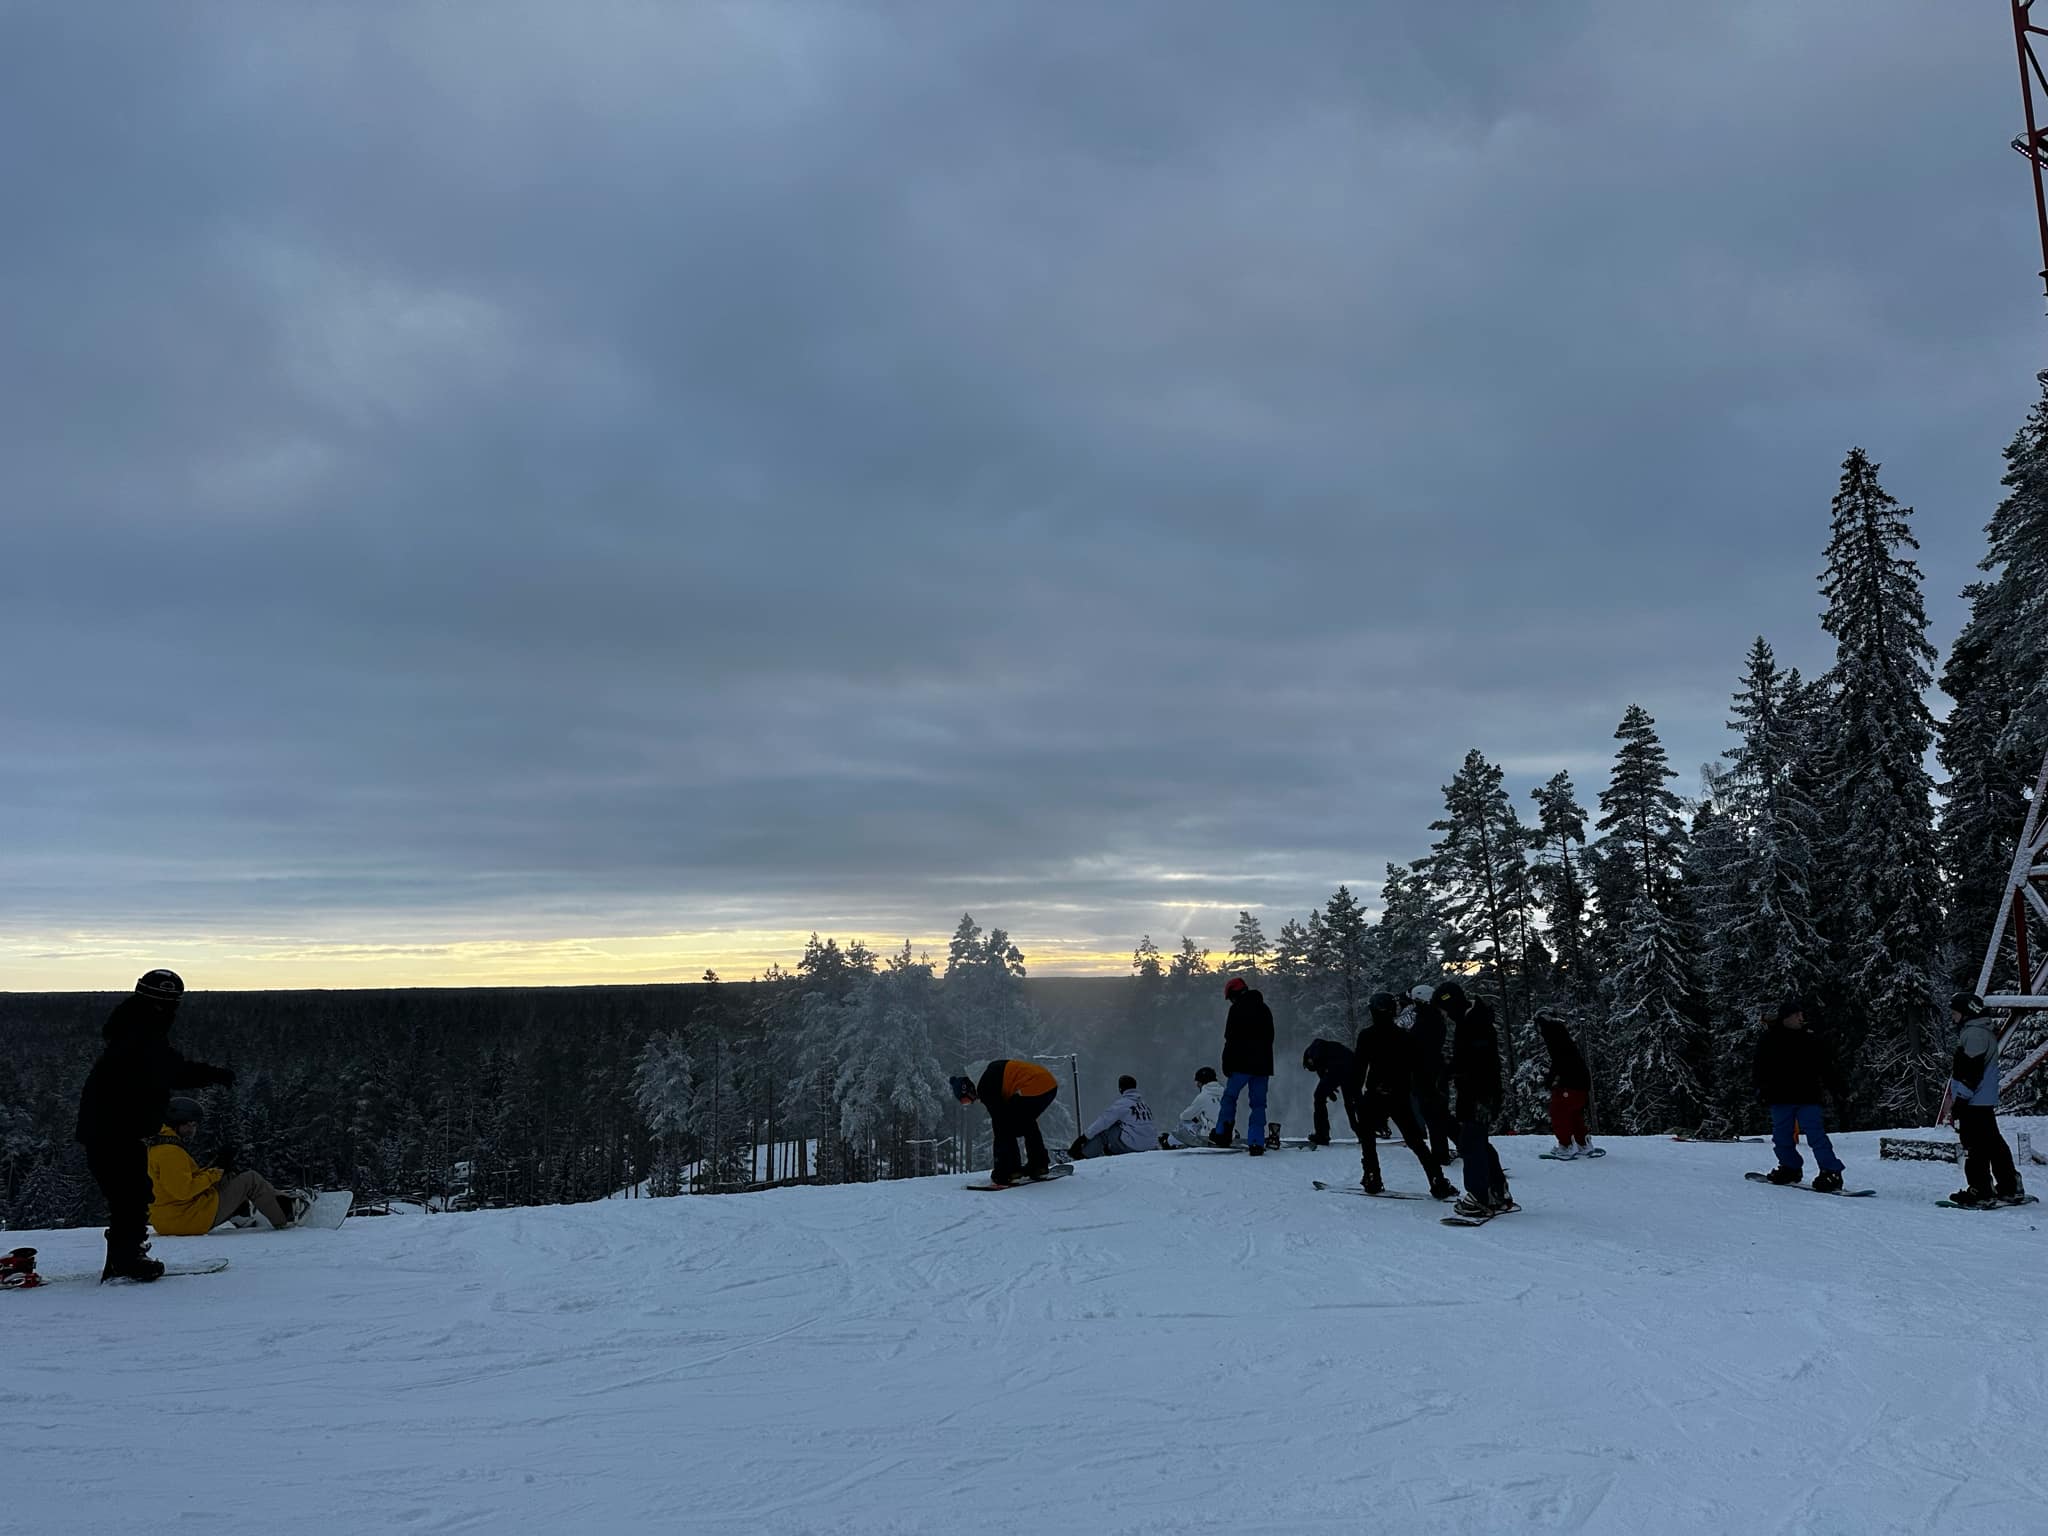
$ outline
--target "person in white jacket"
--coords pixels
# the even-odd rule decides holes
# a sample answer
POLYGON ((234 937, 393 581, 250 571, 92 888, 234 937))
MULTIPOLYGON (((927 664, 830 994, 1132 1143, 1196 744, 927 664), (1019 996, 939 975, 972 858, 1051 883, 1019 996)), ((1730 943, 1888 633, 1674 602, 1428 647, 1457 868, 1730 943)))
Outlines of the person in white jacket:
POLYGON ((1205 1066, 1195 1072, 1196 1095, 1184 1110, 1176 1127, 1169 1137, 1162 1137, 1162 1145, 1197 1146, 1206 1145, 1208 1136, 1217 1124, 1223 1092, 1223 1086, 1215 1069, 1205 1066))
POLYGON ((1157 1150, 1157 1133, 1150 1109, 1138 1091, 1136 1078, 1125 1074, 1119 1080, 1119 1095, 1082 1132, 1069 1149, 1069 1155, 1075 1159, 1157 1150))

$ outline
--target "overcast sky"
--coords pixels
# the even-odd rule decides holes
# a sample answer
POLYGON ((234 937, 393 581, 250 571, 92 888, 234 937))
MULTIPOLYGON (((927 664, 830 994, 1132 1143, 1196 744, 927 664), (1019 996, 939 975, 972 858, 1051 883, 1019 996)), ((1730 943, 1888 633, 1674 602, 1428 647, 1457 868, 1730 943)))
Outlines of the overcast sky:
POLYGON ((1952 639, 2010 438, 2047 352, 2008 17, 1997 4, 1575 1, 1516 7, 1333 3, 674 4, 8 6, 0 40, 0 988, 126 985, 144 963, 180 964, 193 986, 743 976, 820 931, 925 941, 967 911, 1012 931, 1039 972, 1122 966, 1140 932, 1225 946, 1237 907, 1280 921, 1425 850, 1442 785, 1471 746, 1508 765, 1516 794, 1563 766, 1595 797, 1627 703, 1651 710, 1686 776, 1723 746, 1726 699, 1752 635, 1808 668, 1825 664, 1814 586, 1841 457, 1861 443, 1917 515, 1938 642, 1952 639))

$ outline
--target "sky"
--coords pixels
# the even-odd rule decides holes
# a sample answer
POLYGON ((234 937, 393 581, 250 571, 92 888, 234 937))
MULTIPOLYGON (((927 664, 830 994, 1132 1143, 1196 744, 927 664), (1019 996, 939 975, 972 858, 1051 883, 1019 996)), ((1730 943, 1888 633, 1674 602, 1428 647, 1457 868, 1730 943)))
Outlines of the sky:
POLYGON ((2005 7, 1575 0, 1511 9, 1325 2, 599 3, 580 5, 86 7, 18 2, 0 14, 0 881, 0 990, 123 987, 158 963, 203 988, 671 980, 790 963, 809 931, 939 947, 963 911, 1013 934, 1034 973, 1123 971, 1139 934, 1224 948, 1240 907, 1279 923, 1426 851, 1442 787, 1471 747, 1506 765, 1516 795, 1563 768, 1594 801, 1631 701, 1655 715, 1686 786, 1726 744, 1726 701, 1754 635, 1809 670, 1828 662, 1815 587, 1840 460, 1861 444, 1916 515, 1936 642, 1947 646, 2048 337, 2005 7))

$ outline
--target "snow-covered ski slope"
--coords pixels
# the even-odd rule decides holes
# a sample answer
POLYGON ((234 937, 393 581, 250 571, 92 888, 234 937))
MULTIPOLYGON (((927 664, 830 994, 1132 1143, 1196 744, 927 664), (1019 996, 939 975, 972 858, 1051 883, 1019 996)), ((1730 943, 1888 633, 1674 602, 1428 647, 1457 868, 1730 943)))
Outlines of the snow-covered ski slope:
MULTIPOLYGON (((43 1535, 85 1531, 623 1533, 1298 1533, 1419 1532, 2048 1533, 2048 1470, 2035 1445, 2048 1413, 2048 1206, 1985 1213, 1936 1210, 1958 1169, 1878 1162, 1874 1135, 1838 1143, 1872 1200, 1837 1200, 1745 1183, 1767 1148, 1617 1139, 1597 1164, 1539 1162, 1535 1137, 1502 1142, 1523 1213, 1468 1232, 1440 1227, 1437 1204, 1332 1198, 1309 1180, 1356 1177, 1350 1152, 1288 1151, 1259 1160, 1156 1154, 1091 1163, 1054 1185, 973 1194, 956 1179, 470 1214, 352 1219, 340 1230, 157 1241, 165 1254, 231 1253, 228 1273, 143 1287, 60 1286, 0 1296, 0 1527, 43 1535)), ((97 1263, 97 1233, 20 1234, 54 1271, 97 1263)), ((1390 1147, 1382 1157, 1393 1188, 1421 1188, 1413 1159, 1390 1147)))

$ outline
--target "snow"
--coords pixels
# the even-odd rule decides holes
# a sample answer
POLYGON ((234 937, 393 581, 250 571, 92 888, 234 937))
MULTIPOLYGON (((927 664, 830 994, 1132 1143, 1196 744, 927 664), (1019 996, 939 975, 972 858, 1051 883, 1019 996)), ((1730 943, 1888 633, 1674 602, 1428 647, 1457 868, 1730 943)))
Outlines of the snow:
MULTIPOLYGON (((8 1528, 48 1534, 134 1528, 275 1531, 912 1533, 1609 1532, 2015 1533, 2048 1531, 2048 1474, 2030 1447, 2048 1401, 2041 1260, 2046 1206, 1979 1214, 1932 1208, 1959 1178, 1949 1165, 1880 1163, 1874 1134, 1838 1138, 1863 1202, 1745 1184, 1767 1147, 1616 1139, 1598 1163, 1540 1162, 1537 1137, 1501 1142, 1523 1213, 1468 1232, 1441 1227, 1441 1206, 1315 1193, 1309 1180, 1356 1178, 1347 1152, 1288 1150, 1261 1159, 1156 1153, 1088 1163, 1055 1185, 979 1195, 954 1179, 490 1212, 352 1219, 336 1233, 241 1232, 156 1243, 164 1257, 232 1256, 228 1273, 134 1288, 72 1284, 0 1294, 0 1454, 8 1528)), ((52 1272, 98 1266, 98 1233, 17 1234, 52 1272)), ((1382 1157, 1393 1188, 1422 1187, 1413 1159, 1392 1147, 1382 1157)))

